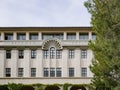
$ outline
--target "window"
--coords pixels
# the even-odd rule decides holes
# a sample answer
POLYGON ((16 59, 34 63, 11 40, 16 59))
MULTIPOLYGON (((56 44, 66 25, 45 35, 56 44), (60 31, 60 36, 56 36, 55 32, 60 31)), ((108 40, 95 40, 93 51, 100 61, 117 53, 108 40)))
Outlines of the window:
POLYGON ((81 52, 81 57, 82 59, 86 59, 87 57, 87 50, 85 49, 84 48, 81 52))
POLYGON ((52 47, 50 49, 50 59, 55 59, 55 49, 56 48, 52 47))
POLYGON ((23 68, 18 68, 18 77, 23 77, 23 68))
POLYGON ((50 77, 55 77, 55 68, 50 68, 50 77))
POLYGON ((69 68, 69 77, 74 77, 74 68, 69 68))
POLYGON ((5 34, 5 40, 13 40, 13 34, 5 34))
POLYGON ((17 34, 17 40, 26 40, 26 35, 24 34, 17 34))
POLYGON ((62 57, 62 51, 61 50, 57 50, 56 53, 56 59, 61 59, 62 57))
POLYGON ((24 57, 24 51, 23 50, 19 50, 19 59, 23 59, 24 57))
POLYGON ((92 33, 92 40, 96 40, 96 36, 95 33, 92 33))
POLYGON ((28 39, 33 40, 38 40, 38 34, 32 33, 34 34, 30 34, 30 38, 28 39))
POLYGON ((42 36, 42 38, 43 40, 51 38, 57 38, 61 40, 63 40, 63 33, 56 34, 58 33, 54 34, 47 34, 43 33, 42 36))
POLYGON ((48 68, 44 68, 44 77, 48 77, 49 75, 49 69, 48 68))
POLYGON ((80 33, 80 40, 88 40, 89 39, 88 34, 89 33, 80 33))
POLYGON ((87 68, 82 68, 81 73, 82 71, 81 76, 83 77, 87 77, 87 68))
POLYGON ((70 40, 75 40, 76 38, 76 34, 72 33, 68 33, 67 35, 67 39, 70 40))
POLYGON ((6 59, 10 59, 11 57, 11 50, 6 50, 6 59))
POLYGON ((73 59, 74 57, 74 50, 69 50, 69 59, 73 59))
POLYGON ((6 71, 5 76, 7 77, 11 77, 11 68, 6 68, 5 71, 6 69, 5 73, 6 71))
POLYGON ((31 68, 31 77, 36 77, 36 68, 31 68))
POLYGON ((36 58, 36 50, 31 50, 31 57, 32 59, 36 58))
POLYGON ((49 54, 48 50, 44 50, 44 59, 48 59, 49 55, 49 54))
POLYGON ((61 77, 61 68, 56 68, 56 77, 61 77))

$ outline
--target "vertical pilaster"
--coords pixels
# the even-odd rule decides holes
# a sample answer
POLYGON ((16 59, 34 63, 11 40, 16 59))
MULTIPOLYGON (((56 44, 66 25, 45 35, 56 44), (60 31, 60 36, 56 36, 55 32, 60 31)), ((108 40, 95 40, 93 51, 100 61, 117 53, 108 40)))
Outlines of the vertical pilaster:
POLYGON ((4 77, 5 65, 5 51, 2 47, 0 50, 0 77, 4 77))
POLYGON ((42 40, 42 33, 40 31, 38 34, 38 40, 42 40))
POLYGON ((63 64, 62 69, 62 77, 68 77, 68 51, 65 47, 65 49, 63 49, 62 56, 62 66, 63 64))
POLYGON ((29 40, 29 32, 26 32, 26 40, 29 40))
POLYGON ((24 63, 25 61, 24 72, 24 77, 30 77, 30 70, 31 72, 30 67, 30 52, 29 48, 26 48, 24 51, 25 55, 24 53, 24 61, 25 59, 24 63))
POLYGON ((80 70, 81 72, 80 65, 80 55, 81 51, 80 53, 80 48, 76 48, 75 51, 75 77, 80 77, 80 70))
POLYGON ((76 40, 79 40, 79 32, 76 32, 76 40))
POLYGON ((12 64, 11 67, 12 65, 11 70, 11 77, 17 77, 18 73, 17 69, 18 71, 18 50, 16 48, 13 48, 13 50, 11 52, 12 57, 11 55, 12 61, 11 60, 12 64))
POLYGON ((4 32, 1 32, 1 40, 4 40, 4 32))
POLYGON ((90 30, 89 35, 89 40, 92 40, 92 32, 90 30))
POLYGON ((17 40, 17 33, 15 31, 13 34, 13 40, 17 40))
POLYGON ((37 61, 37 65, 36 68, 37 66, 36 73, 36 77, 43 77, 43 58, 42 49, 38 48, 40 49, 37 49, 37 59, 36 63, 37 61))
POLYGON ((67 32, 64 32, 64 39, 62 40, 66 40, 67 38, 67 32))

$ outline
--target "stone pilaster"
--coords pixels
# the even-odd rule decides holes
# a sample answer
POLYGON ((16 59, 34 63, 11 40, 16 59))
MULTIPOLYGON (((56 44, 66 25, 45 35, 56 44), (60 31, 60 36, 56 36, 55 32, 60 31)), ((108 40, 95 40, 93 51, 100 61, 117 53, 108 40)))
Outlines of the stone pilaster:
POLYGON ((4 32, 1 32, 1 40, 4 40, 4 32))
POLYGON ((79 40, 79 32, 76 32, 76 40, 79 40))
POLYGON ((17 40, 17 33, 15 31, 13 34, 13 40, 17 40))
POLYGON ((89 35, 89 40, 92 40, 92 32, 90 30, 89 35))
POLYGON ((26 40, 29 40, 29 32, 26 32, 26 40))
POLYGON ((66 40, 67 38, 67 32, 64 32, 64 36, 63 40, 66 40))
POLYGON ((38 34, 38 40, 42 40, 42 33, 40 31, 38 34))

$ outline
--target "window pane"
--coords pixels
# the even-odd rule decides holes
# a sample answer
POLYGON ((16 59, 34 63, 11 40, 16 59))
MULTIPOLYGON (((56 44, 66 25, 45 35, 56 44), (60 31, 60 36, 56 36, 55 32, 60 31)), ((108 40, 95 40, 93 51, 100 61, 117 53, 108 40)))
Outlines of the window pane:
POLYGON ((83 49, 81 52, 81 57, 82 59, 86 59, 87 57, 87 50, 83 49))
POLYGON ((48 59, 49 57, 49 51, 48 50, 44 50, 44 59, 48 59))
POLYGON ((24 57, 24 51, 23 50, 19 50, 19 59, 23 59, 24 57))
POLYGON ((50 77, 55 77, 55 68, 50 68, 50 77))
POLYGON ((67 35, 67 39, 70 40, 75 40, 76 38, 76 34, 72 33, 70 34, 69 32, 67 35))
POLYGON ((23 77, 23 68, 18 68, 18 77, 23 77))
POLYGON ((5 71, 5 76, 7 77, 11 77, 11 68, 6 68, 5 71))
POLYGON ((31 57, 32 59, 36 58, 36 50, 31 50, 31 57))
POLYGON ((56 59, 61 59, 62 57, 62 51, 58 50, 56 52, 56 59))
POLYGON ((5 34, 5 40, 13 40, 13 34, 5 34))
POLYGON ((17 40, 26 40, 26 35, 24 34, 17 34, 17 40))
POLYGON ((56 48, 52 47, 50 49, 50 59, 55 59, 55 49, 56 48))
POLYGON ((81 70, 82 74, 81 76, 83 77, 87 77, 87 68, 82 68, 82 72, 81 70))
POLYGON ((36 68, 31 68, 31 77, 36 77, 36 68))
POLYGON ((30 34, 30 40, 38 40, 38 34, 30 34))
POLYGON ((74 68, 69 68, 69 77, 73 77, 74 75, 74 68))
POLYGON ((49 69, 48 68, 44 68, 44 77, 48 77, 49 75, 49 69))
POLYGON ((89 39, 88 34, 89 33, 80 33, 80 40, 88 40, 89 39))
POLYGON ((10 59, 11 57, 11 50, 6 50, 6 59, 10 59))
POLYGON ((56 68, 56 77, 61 77, 61 68, 56 68))
POLYGON ((69 50, 69 59, 73 59, 74 57, 74 50, 69 50))

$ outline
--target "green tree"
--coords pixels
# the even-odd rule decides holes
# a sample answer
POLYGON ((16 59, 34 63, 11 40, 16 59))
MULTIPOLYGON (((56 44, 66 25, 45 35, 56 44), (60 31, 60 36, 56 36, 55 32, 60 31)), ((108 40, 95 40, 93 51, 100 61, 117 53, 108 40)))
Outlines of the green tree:
POLYGON ((20 90, 23 85, 21 84, 9 83, 8 82, 8 86, 9 90, 20 90))
POLYGON ((94 55, 94 60, 93 58, 92 65, 90 66, 92 73, 93 71, 94 76, 92 80, 92 82, 93 86, 98 88, 98 90, 105 90, 104 86, 105 87, 111 88, 120 87, 120 0, 87 0, 89 1, 85 2, 85 6, 86 6, 89 12, 90 14, 91 12, 91 22, 93 29, 94 32, 96 33, 97 37, 95 41, 90 41, 90 47, 93 51, 94 55), (103 87, 102 88, 102 89, 99 88, 103 87))

